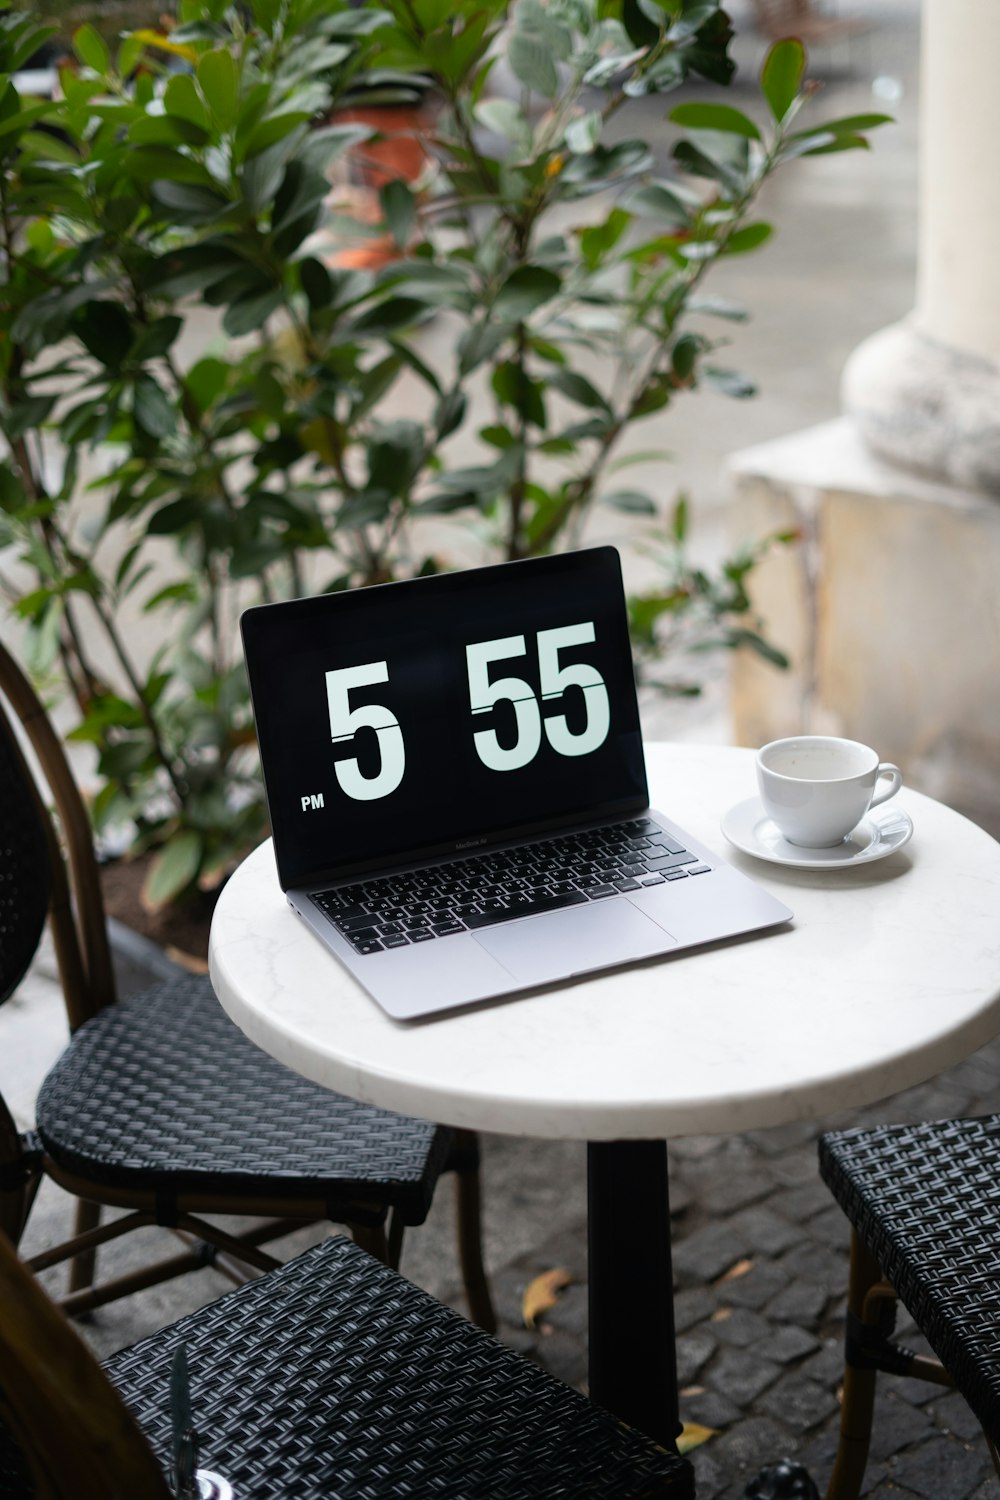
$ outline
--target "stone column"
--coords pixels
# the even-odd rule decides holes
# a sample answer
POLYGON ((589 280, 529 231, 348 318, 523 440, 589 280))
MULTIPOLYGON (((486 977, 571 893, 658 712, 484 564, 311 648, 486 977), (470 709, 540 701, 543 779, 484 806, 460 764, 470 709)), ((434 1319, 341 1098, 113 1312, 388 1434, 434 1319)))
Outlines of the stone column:
POLYGON ((843 384, 844 407, 875 452, 891 461, 966 486, 1000 495, 1000 269, 996 249, 1000 226, 1000 169, 997 162, 1000 104, 995 82, 996 57, 1000 56, 1000 6, 988 0, 923 0, 920 112, 920 201, 917 300, 913 314, 863 342, 846 365, 843 384))
POLYGON ((793 668, 783 675, 742 654, 734 665, 731 703, 735 741, 750 745, 795 732, 836 733, 866 741, 903 768, 906 782, 956 806, 1000 835, 1000 265, 996 249, 1000 236, 1000 98, 993 79, 1000 48, 1000 4, 993 0, 923 0, 920 96, 920 189, 916 307, 905 319, 865 340, 848 360, 843 379, 844 417, 734 455, 732 471, 739 535, 797 529, 802 543, 771 558, 753 578, 753 596, 770 638, 789 652, 793 668))

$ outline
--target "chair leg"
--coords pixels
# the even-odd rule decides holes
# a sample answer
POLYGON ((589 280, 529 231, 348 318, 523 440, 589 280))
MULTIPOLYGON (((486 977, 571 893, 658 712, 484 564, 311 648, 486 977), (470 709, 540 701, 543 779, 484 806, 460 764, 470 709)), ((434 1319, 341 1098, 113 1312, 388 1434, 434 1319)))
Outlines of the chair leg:
MULTIPOLYGON (((95 1279, 96 1259, 96 1248, 91 1248, 83 1251, 74 1257, 69 1266, 68 1291, 71 1293, 92 1287, 95 1279)), ((82 1235, 97 1228, 100 1222, 101 1205, 85 1199, 78 1199, 75 1213, 74 1236, 82 1235)))
POLYGON ((34 1173, 26 1183, 12 1191, 0 1190, 0 1230, 11 1242, 15 1247, 19 1244, 41 1181, 41 1173, 34 1173))
POLYGON ((496 1333, 497 1323, 482 1255, 481 1188, 479 1166, 480 1159, 478 1141, 473 1131, 457 1130, 453 1152, 455 1170, 456 1218, 459 1260, 471 1319, 488 1333, 496 1333))
POLYGON ((852 1233, 847 1317, 848 1325, 845 1343, 845 1366, 839 1444, 825 1500, 858 1500, 867 1460, 871 1434, 877 1374, 877 1369, 860 1354, 858 1333, 863 1330, 874 1332, 884 1327, 885 1308, 884 1299, 868 1295, 882 1281, 881 1270, 856 1233, 852 1233))
POLYGON ((987 1437, 986 1439, 988 1448, 998 1477, 1000 1477, 1000 1451, 991 1439, 987 1437))
POLYGON ((384 1226, 371 1226, 355 1224, 350 1226, 351 1235, 355 1243, 361 1248, 384 1264, 389 1264, 389 1257, 388 1246, 384 1226))
POLYGON ((393 1270, 399 1270, 405 1228, 403 1220, 397 1209, 393 1208, 389 1213, 387 1243, 387 1256, 386 1263, 393 1270))

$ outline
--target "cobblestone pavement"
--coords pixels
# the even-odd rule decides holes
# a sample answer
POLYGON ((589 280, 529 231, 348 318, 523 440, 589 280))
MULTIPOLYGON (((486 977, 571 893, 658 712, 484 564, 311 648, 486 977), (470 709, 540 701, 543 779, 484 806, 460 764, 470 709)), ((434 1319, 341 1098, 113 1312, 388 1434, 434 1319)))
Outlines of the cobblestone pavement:
MULTIPOLYGON (((808 1123, 736 1136, 682 1139, 670 1145, 678 1352, 682 1418, 715 1429, 715 1435, 692 1452, 699 1500, 739 1500, 747 1482, 763 1465, 788 1454, 806 1463, 822 1494, 835 1452, 848 1255, 848 1223, 818 1176, 815 1141, 822 1129, 990 1112, 998 1107, 999 1039, 949 1072, 871 1108, 808 1123)), ((998 1495, 998 1482, 977 1422, 960 1396, 921 1382, 881 1376, 865 1495, 874 1500, 982 1500, 998 1495)), ((514 1259, 494 1279, 505 1339, 569 1382, 586 1389, 586 1232, 582 1200, 579 1219, 514 1259), (524 1287, 536 1274, 559 1265, 576 1278, 534 1332, 521 1327, 520 1302, 524 1287)), ((541 1173, 550 1152, 554 1171, 565 1173, 564 1147, 539 1143, 532 1152, 533 1168, 541 1173)), ((493 1170, 501 1171, 510 1142, 485 1141, 486 1192, 493 1170)), ((913 1347, 925 1347, 901 1311, 898 1330, 913 1347)), ((631 1306, 623 1286, 620 1316, 642 1318, 642 1307, 631 1306)))
MULTIPOLYGON (((692 1455, 699 1500, 740 1500, 747 1481, 763 1466, 787 1455, 806 1463, 822 1494, 835 1452, 849 1235, 847 1222, 818 1176, 815 1141, 822 1129, 992 1112, 1000 1099, 1000 1037, 948 1073, 875 1106, 814 1122, 733 1136, 688 1138, 670 1143, 671 1197, 682 1418, 716 1430, 692 1455)), ((483 1138, 485 1244, 503 1339, 569 1383, 586 1390, 587 1287, 585 1147, 577 1142, 483 1138), (520 1313, 523 1290, 536 1276, 557 1266, 568 1269, 574 1279, 534 1330, 525 1329, 520 1313)), ((881 1376, 865 1495, 871 1500, 995 1500, 999 1485, 976 1421, 960 1396, 920 1382, 881 1376)), ((102 1358, 225 1291, 229 1284, 209 1269, 101 1309, 80 1330, 102 1358)), ((0 1059, 18 1057, 21 1073, 42 1072, 61 1044, 55 1032, 61 1006, 45 955, 24 987, 24 995, 0 1011, 0 1059), (45 1010, 43 1035, 34 1040, 25 1030, 26 1017, 45 1010)), ((462 1307, 453 1243, 452 1195, 442 1181, 426 1225, 407 1234, 402 1270, 431 1293, 462 1307)), ((46 1183, 21 1247, 28 1255, 69 1230, 69 1199, 46 1183)), ((126 1270, 151 1249, 139 1234, 101 1251, 104 1274, 126 1270)), ((287 1239, 279 1253, 294 1253, 326 1231, 314 1229, 287 1239)), ((623 1285, 620 1312, 624 1319, 644 1316, 623 1285)), ((915 1348, 922 1344, 902 1315, 898 1331, 915 1348)), ((57 1292, 61 1274, 52 1271, 44 1277, 57 1292)))

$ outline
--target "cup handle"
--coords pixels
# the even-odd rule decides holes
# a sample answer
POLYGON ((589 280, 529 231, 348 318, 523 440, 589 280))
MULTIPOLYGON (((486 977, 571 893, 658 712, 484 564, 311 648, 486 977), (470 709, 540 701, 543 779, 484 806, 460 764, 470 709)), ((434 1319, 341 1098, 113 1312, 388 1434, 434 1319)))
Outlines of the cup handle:
POLYGON ((881 778, 887 776, 891 778, 891 784, 886 790, 876 793, 873 797, 869 807, 873 808, 896 794, 902 785, 902 774, 898 767, 891 763, 885 762, 878 765, 876 781, 881 778))

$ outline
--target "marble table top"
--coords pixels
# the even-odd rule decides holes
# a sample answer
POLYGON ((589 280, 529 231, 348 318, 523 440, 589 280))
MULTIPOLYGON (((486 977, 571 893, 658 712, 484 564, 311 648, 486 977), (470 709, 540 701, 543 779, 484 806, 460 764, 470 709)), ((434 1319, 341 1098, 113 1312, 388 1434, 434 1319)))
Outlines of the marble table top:
POLYGON ((651 804, 774 893, 796 913, 790 927, 646 962, 420 1022, 390 1021, 290 909, 279 887, 269 841, 248 857, 223 890, 212 927, 209 972, 227 1013, 258 1044, 295 1070, 351 1097, 451 1125, 538 1137, 606 1140, 733 1132, 809 1118, 878 1100, 949 1067, 1000 1031, 1000 843, 957 813, 905 787, 896 800, 914 821, 913 840, 884 860, 847 870, 802 870, 763 862, 730 847, 719 828, 721 814, 755 792, 753 752, 727 747, 651 744, 646 746, 651 804))

